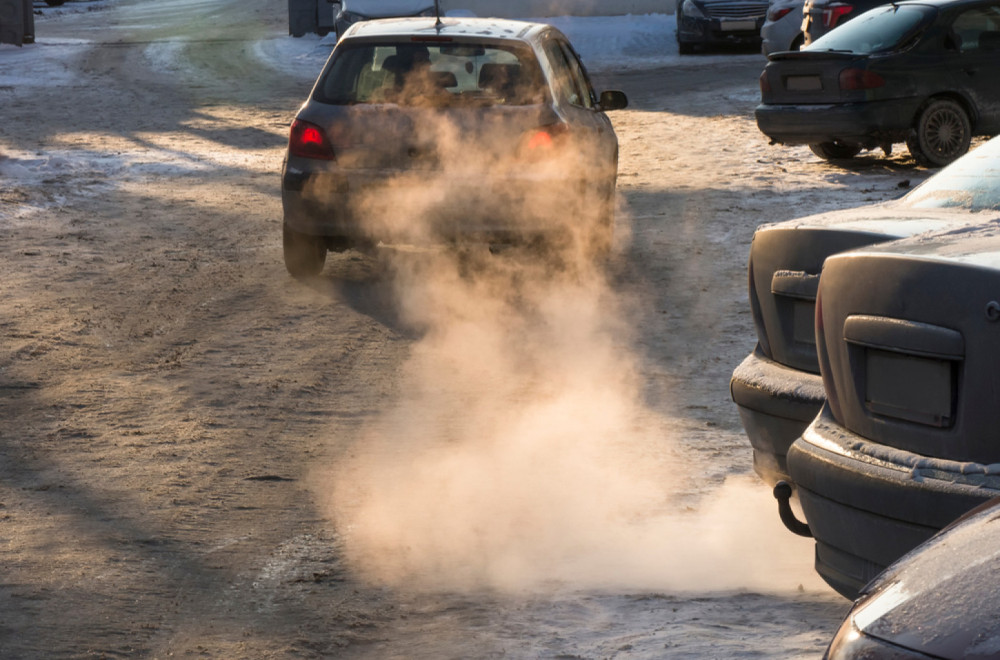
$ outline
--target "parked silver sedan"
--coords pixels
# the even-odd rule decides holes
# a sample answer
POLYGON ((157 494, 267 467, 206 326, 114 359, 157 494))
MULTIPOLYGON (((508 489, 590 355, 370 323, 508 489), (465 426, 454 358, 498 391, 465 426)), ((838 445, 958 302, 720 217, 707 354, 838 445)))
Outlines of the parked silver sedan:
POLYGON ((757 344, 753 352, 734 370, 730 391, 754 451, 754 468, 770 484, 788 477, 786 458, 789 447, 817 415, 826 397, 819 373, 814 328, 816 294, 825 258, 839 252, 925 232, 965 226, 1000 216, 1000 189, 995 182, 1000 173, 1000 139, 994 139, 947 167, 904 196, 893 201, 761 226, 753 236, 748 267, 750 304, 757 333, 757 344))
POLYGON ((774 52, 799 50, 803 44, 804 38, 801 27, 802 23, 804 0, 770 0, 765 21, 761 29, 762 47, 763 54, 768 55, 774 52))
POLYGON ((617 90, 595 95, 584 66, 564 35, 553 26, 500 19, 454 18, 409 18, 357 22, 341 37, 291 128, 287 155, 282 169, 283 241, 286 268, 296 278, 320 273, 328 251, 386 243, 428 243, 471 240, 489 243, 530 240, 571 244, 593 255, 605 253, 612 239, 618 151, 617 138, 605 111, 626 107, 626 96, 617 90))

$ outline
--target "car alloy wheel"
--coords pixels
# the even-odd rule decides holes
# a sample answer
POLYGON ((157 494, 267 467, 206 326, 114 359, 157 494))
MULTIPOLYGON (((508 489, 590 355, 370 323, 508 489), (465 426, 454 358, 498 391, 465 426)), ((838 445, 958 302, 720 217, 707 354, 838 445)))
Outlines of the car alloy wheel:
POLYGON ((965 109, 958 102, 948 99, 933 99, 923 107, 919 114, 915 127, 907 140, 907 146, 912 155, 920 162, 933 166, 945 166, 967 152, 971 141, 971 122, 965 109))

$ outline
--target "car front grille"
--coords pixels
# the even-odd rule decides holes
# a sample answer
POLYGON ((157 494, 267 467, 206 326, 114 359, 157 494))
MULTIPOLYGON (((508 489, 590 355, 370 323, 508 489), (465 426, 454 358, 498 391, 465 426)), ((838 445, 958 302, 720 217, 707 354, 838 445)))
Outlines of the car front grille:
POLYGON ((750 3, 734 1, 723 1, 721 2, 711 2, 704 5, 706 14, 711 18, 722 19, 753 19, 765 17, 768 7, 768 3, 750 3))

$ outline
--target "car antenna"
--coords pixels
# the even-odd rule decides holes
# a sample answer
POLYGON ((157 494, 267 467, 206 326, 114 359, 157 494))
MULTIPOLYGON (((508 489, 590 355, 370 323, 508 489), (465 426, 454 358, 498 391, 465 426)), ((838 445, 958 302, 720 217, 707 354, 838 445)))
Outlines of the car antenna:
POLYGON ((434 4, 436 21, 435 26, 436 29, 440 29, 443 25, 440 14, 440 0, 435 0, 434 4))

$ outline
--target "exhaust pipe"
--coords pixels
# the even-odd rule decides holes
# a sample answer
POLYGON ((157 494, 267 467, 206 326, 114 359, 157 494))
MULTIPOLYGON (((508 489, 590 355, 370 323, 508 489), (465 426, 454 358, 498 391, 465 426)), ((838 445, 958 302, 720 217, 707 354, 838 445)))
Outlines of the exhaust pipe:
POLYGON ((776 483, 773 490, 773 495, 778 502, 779 516, 782 522, 788 530, 797 535, 805 537, 812 538, 813 536, 808 524, 802 522, 797 519, 791 507, 790 502, 793 491, 792 485, 786 481, 781 480, 776 483))

